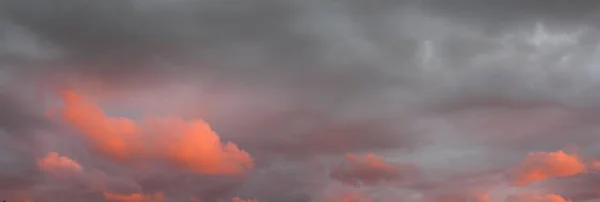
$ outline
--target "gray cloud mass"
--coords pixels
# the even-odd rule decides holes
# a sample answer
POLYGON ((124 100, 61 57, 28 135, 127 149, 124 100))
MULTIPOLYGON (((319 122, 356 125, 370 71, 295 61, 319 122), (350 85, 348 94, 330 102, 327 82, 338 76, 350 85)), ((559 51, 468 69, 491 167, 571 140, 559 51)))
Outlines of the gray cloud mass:
MULTIPOLYGON (((552 154, 560 149, 580 159, 586 166, 600 157, 599 119, 600 104, 600 28, 596 22, 600 19, 600 2, 577 0, 504 0, 382 0, 370 1, 348 0, 120 0, 87 1, 78 0, 0 0, 0 201, 136 201, 122 198, 134 193, 161 194, 151 201, 194 201, 213 202, 230 201, 235 197, 266 202, 347 202, 353 197, 369 198, 373 201, 444 202, 502 202, 511 198, 555 195, 577 202, 600 200, 600 184, 594 181, 599 172, 590 166, 577 173, 568 157, 552 154), (222 176, 178 170, 167 161, 174 154, 149 151, 125 162, 108 158, 92 147, 85 130, 102 131, 102 127, 92 124, 94 111, 88 107, 83 121, 57 115, 52 106, 62 101, 58 92, 65 88, 73 89, 89 97, 110 117, 120 116, 141 122, 147 114, 169 117, 202 118, 218 133, 221 142, 230 141, 252 157, 255 165, 239 175, 222 176), (536 168, 545 175, 526 187, 514 186, 510 171, 517 168, 533 152, 549 152, 544 162, 560 164, 559 171, 536 168), (353 163, 355 167, 336 172, 349 154, 362 156, 371 153, 376 155, 353 163), (60 154, 56 164, 40 164, 50 151, 60 154), (352 184, 353 177, 375 179, 378 183, 352 184), (66 176, 53 175, 54 169, 72 168, 66 176), (395 165, 411 165, 410 169, 396 169, 395 165)), ((107 139, 117 130, 115 126, 99 136, 107 139)), ((553 202, 559 199, 537 198, 553 202)), ((144 144, 160 144, 148 140, 144 144)))

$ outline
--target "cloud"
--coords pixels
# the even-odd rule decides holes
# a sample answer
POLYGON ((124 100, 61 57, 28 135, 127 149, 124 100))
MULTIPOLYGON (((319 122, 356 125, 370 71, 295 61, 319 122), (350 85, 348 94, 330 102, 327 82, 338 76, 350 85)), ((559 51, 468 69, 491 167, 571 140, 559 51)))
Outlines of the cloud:
POLYGON ((254 199, 244 199, 236 197, 235 196, 232 200, 232 202, 258 202, 258 200, 254 199))
POLYGON ((169 118, 151 117, 140 123, 127 118, 115 118, 107 116, 100 108, 87 100, 79 94, 70 90, 65 90, 62 95, 63 105, 58 109, 66 122, 81 132, 99 151, 108 155, 119 161, 125 161, 143 155, 149 155, 163 158, 183 168, 194 172, 206 174, 233 174, 240 173, 253 166, 253 161, 249 154, 239 149, 237 145, 229 142, 222 145, 219 137, 204 120, 185 120, 181 118, 169 118))
POLYGON ((382 157, 371 153, 366 155, 360 155, 348 154, 345 160, 333 169, 329 175, 334 179, 349 184, 376 184, 381 182, 392 181, 415 179, 418 174, 416 169, 414 166, 395 163, 384 161, 386 160, 382 157))
POLYGON ((366 197, 361 194, 357 193, 346 193, 339 196, 335 197, 329 200, 328 202, 372 202, 372 200, 371 199, 366 197))
POLYGON ((568 154, 561 150, 547 153, 545 152, 537 152, 528 154, 514 175, 514 184, 518 186, 524 186, 533 182, 555 177, 565 177, 575 175, 584 172, 586 168, 585 164, 581 161, 579 157, 573 154, 568 154))
POLYGON ((113 201, 124 202, 163 202, 165 201, 163 193, 147 194, 146 195, 138 193, 127 195, 122 195, 106 192, 105 191, 104 196, 107 200, 113 201))
POLYGON ((437 202, 448 202, 457 201, 455 202, 463 201, 482 202, 491 202, 490 195, 487 193, 475 193, 475 194, 464 196, 452 196, 442 197, 435 200, 437 202))
POLYGON ((211 175, 216 174, 234 174, 241 173, 245 170, 253 167, 254 163, 250 155, 246 152, 238 148, 236 144, 229 142, 222 144, 220 138, 204 120, 193 120, 187 121, 180 118, 159 118, 151 121, 151 127, 159 127, 154 131, 164 134, 158 141, 165 143, 157 148, 164 149, 164 154, 168 159, 176 164, 193 172, 202 173, 211 175), (168 134, 176 134, 180 136, 171 136, 168 134))
POLYGON ((50 152, 43 158, 38 160, 37 163, 40 169, 47 173, 54 175, 58 175, 76 173, 82 172, 82 167, 78 163, 71 159, 67 157, 61 156, 55 152, 50 152))
POLYGON ((596 161, 592 162, 591 166, 593 169, 600 170, 600 161, 596 161))
POLYGON ((597 191, 600 186, 597 180, 598 180, 600 176, 596 171, 590 170, 590 172, 583 173, 578 175, 552 180, 544 183, 541 189, 549 192, 554 193, 572 201, 592 201, 600 197, 600 193, 597 191))
POLYGON ((22 0, 0 1, 0 112, 0 196, 14 196, 24 194, 34 201, 106 201, 103 192, 124 196, 163 193, 165 201, 189 201, 192 196, 203 201, 228 201, 237 196, 265 201, 319 202, 339 193, 357 193, 373 200, 420 202, 438 198, 458 200, 473 199, 480 193, 488 193, 491 201, 502 201, 509 195, 528 192, 553 193, 572 200, 586 202, 598 199, 597 171, 582 172, 576 162, 600 155, 598 116, 599 102, 598 2, 546 0, 510 1, 476 0, 367 1, 359 0, 338 1, 254 0, 245 1, 195 0, 159 1, 112 0, 94 1, 55 0, 51 3, 22 0), (61 179, 49 178, 37 165, 37 160, 47 156, 50 151, 75 160, 84 168, 76 175, 61 179), (577 145, 577 160, 570 154, 534 153, 523 160, 523 154, 538 151, 551 151, 569 145, 577 145), (386 159, 379 162, 361 154, 375 153, 386 159), (49 106, 57 106, 52 117, 43 115, 49 106), (348 153, 356 155, 354 160, 339 161, 348 153), (55 95, 66 86, 74 88, 55 95), (359 187, 347 182, 363 181, 359 187))
POLYGON ((8 195, 9 196, 3 195, 3 197, 6 197, 7 201, 24 202, 33 202, 26 194, 22 193, 14 193, 16 194, 8 195))
POLYGON ((476 195, 475 193, 474 200, 476 202, 489 202, 491 201, 490 196, 488 193, 477 193, 476 195))
POLYGON ((33 186, 27 188, 25 193, 31 194, 29 198, 34 201, 42 200, 57 201, 69 199, 76 200, 87 200, 94 201, 104 193, 107 199, 126 201, 163 201, 162 193, 155 194, 154 196, 137 194, 127 195, 112 194, 106 190, 124 191, 139 190, 139 185, 130 178, 120 176, 114 173, 110 175, 100 170, 93 168, 85 168, 79 163, 65 156, 61 156, 56 152, 49 152, 46 156, 37 160, 37 165, 42 172, 50 177, 39 181, 33 186))
POLYGON ((552 194, 542 194, 538 195, 534 194, 523 194, 515 196, 511 196, 505 200, 508 202, 508 201, 521 202, 568 202, 571 200, 567 200, 562 197, 558 195, 552 194))
POLYGON ((119 160, 123 160, 134 153, 140 147, 136 144, 135 136, 139 134, 138 126, 132 120, 125 118, 116 118, 108 117, 100 108, 85 100, 82 96, 71 90, 65 90, 61 95, 63 102, 63 107, 58 109, 65 120, 75 128, 79 130, 101 151, 119 160))
POLYGON ((423 201, 440 202, 490 202, 492 201, 489 193, 482 192, 476 193, 470 193, 467 192, 463 193, 453 193, 443 194, 431 195, 427 196, 425 200, 423 201))
POLYGON ((35 103, 22 94, 26 87, 16 90, 8 87, 14 84, 19 85, 6 78, 12 76, 3 71, 0 71, 0 110, 4 112, 0 117, 0 163, 3 167, 0 172, 0 195, 6 196, 6 200, 27 200, 31 197, 26 190, 42 181, 42 174, 38 168, 36 160, 42 155, 44 144, 37 141, 37 137, 47 131, 53 129, 53 124, 49 121, 43 118, 37 111, 38 107, 32 107, 31 104, 35 103))

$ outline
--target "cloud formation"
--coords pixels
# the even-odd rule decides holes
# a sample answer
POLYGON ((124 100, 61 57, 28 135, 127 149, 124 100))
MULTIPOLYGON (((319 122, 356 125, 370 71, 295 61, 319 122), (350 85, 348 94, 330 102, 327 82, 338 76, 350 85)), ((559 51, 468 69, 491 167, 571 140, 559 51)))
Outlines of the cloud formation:
POLYGON ((159 134, 164 134, 157 141, 160 146, 157 148, 149 148, 155 151, 162 152, 159 150, 164 150, 165 156, 174 163, 193 172, 197 172, 211 175, 228 174, 235 174, 244 172, 244 170, 252 168, 254 164, 252 157, 246 152, 238 148, 237 145, 231 142, 222 143, 219 137, 204 120, 193 120, 187 121, 180 118, 168 118, 160 119, 151 120, 149 125, 158 127, 159 134), (170 136, 166 134, 174 134, 180 136, 170 136))
POLYGON ((55 152, 50 152, 44 158, 37 160, 37 164, 40 169, 45 172, 54 175, 61 175, 82 172, 82 167, 78 163, 67 157, 61 156, 55 152))
POLYGON ((600 161, 596 161, 592 162, 591 166, 593 169, 600 170, 600 161))
POLYGON ((190 171, 207 174, 233 174, 240 173, 253 166, 253 161, 248 153, 238 148, 236 144, 230 142, 222 144, 220 138, 204 120, 192 120, 188 121, 181 118, 169 118, 151 117, 146 119, 146 123, 139 123, 127 118, 115 118, 107 116, 100 108, 87 100, 82 96, 71 90, 65 90, 62 95, 63 105, 58 109, 65 121, 81 132, 99 151, 108 155, 118 161, 134 160, 135 156, 149 155, 153 157, 162 158, 190 171))
POLYGON ((255 199, 242 199, 238 197, 234 197, 232 200, 232 202, 259 202, 255 199))
POLYGON ((599 2, 580 0, 466 0, 374 1, 352 0, 248 0, 242 1, 198 0, 114 0, 92 1, 56 0, 51 3, 26 0, 0 0, 0 191, 0 200, 57 202, 70 201, 101 202, 109 200, 178 202, 182 201, 225 202, 235 199, 265 202, 328 202, 332 200, 427 202, 497 202, 523 200, 592 202, 600 198, 600 175, 592 159, 600 159, 599 119, 600 51, 599 2))
POLYGON ((372 202, 372 200, 358 193, 346 193, 336 197, 327 202, 372 202))
POLYGON ((137 193, 128 195, 122 195, 105 192, 104 195, 105 198, 110 201, 127 202, 164 202, 164 195, 161 193, 149 194, 145 194, 147 195, 137 193))
POLYGON ((415 179, 418 174, 417 170, 414 166, 395 163, 386 162, 383 157, 371 153, 366 155, 361 155, 347 154, 345 160, 332 169, 330 176, 334 179, 351 185, 368 184, 376 184, 383 181, 394 181, 415 179))
POLYGON ((580 160, 579 157, 573 154, 568 154, 560 150, 559 151, 546 153, 547 152, 536 152, 528 154, 516 172, 514 178, 515 185, 520 186, 524 186, 536 181, 543 180, 554 177, 566 177, 582 173, 587 169, 585 163, 580 160))
POLYGON ((80 95, 70 90, 65 90, 62 94, 63 107, 59 109, 64 119, 74 127, 82 132, 100 151, 105 153, 118 160, 125 160, 135 152, 140 149, 139 146, 134 144, 140 140, 135 140, 135 136, 140 134, 138 127, 132 120, 125 118, 115 118, 109 117, 98 107, 88 102, 80 95))

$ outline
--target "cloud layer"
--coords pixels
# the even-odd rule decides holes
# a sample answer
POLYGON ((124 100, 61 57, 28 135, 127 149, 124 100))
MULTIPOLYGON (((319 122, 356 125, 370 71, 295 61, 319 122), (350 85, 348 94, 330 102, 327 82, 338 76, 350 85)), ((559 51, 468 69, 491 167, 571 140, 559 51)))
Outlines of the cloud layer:
POLYGON ((523 1, 461 0, 388 1, 280 0, 223 1, 219 0, 116 0, 90 1, 56 0, 51 3, 25 0, 3 0, 0 6, 0 200, 44 202, 80 201, 173 202, 189 201, 214 202, 344 202, 348 201, 469 202, 539 201, 544 202, 592 202, 600 199, 600 179, 599 98, 599 19, 600 3, 592 1, 529 0, 523 1))

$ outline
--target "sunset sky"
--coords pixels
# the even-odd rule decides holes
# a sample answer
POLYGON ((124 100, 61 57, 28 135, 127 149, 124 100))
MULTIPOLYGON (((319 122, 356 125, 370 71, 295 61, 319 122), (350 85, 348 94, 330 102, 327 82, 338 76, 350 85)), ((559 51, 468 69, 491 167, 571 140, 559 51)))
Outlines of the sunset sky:
POLYGON ((0 201, 23 202, 600 202, 600 6, 600 1, 584 0, 95 0, 0 0, 0 201))

